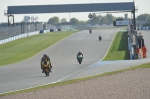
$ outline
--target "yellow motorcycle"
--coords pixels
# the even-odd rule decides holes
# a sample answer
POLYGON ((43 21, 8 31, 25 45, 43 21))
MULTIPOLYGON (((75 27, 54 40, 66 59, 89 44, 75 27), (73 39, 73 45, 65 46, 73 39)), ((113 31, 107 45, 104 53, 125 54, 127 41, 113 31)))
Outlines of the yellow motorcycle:
POLYGON ((46 60, 42 65, 43 67, 43 71, 47 77, 48 76, 49 76, 50 71, 51 71, 50 65, 49 62, 48 64, 46 60))

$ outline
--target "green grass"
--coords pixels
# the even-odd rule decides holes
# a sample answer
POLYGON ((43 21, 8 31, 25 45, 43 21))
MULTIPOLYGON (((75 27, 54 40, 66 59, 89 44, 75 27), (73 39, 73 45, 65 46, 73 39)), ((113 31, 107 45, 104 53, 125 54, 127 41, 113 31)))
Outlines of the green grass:
POLYGON ((103 59, 106 60, 128 60, 129 58, 128 43, 127 32, 121 31, 119 31, 116 35, 112 44, 105 58, 103 59))
POLYGON ((35 55, 47 48, 51 46, 64 38, 72 34, 73 33, 78 32, 76 31, 66 31, 64 32, 53 32, 45 34, 40 34, 20 39, 4 44, 0 45, 0 66, 2 66, 18 62, 22 61, 26 59, 30 58, 35 55))

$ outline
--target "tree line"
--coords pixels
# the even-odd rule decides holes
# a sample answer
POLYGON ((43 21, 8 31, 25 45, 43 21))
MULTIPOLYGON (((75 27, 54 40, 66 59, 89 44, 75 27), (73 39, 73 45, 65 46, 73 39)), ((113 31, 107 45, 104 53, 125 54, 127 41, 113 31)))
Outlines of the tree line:
POLYGON ((91 24, 112 24, 112 22, 116 19, 113 15, 112 17, 112 14, 108 14, 105 16, 98 15, 94 14, 93 16, 94 17, 86 21, 81 21, 76 18, 71 18, 68 23, 66 18, 58 19, 60 18, 55 16, 51 18, 48 20, 49 25, 50 24, 57 25, 68 25, 66 24, 76 25, 91 24))
MULTIPOLYGON (((50 24, 55 25, 71 25, 69 24, 73 25, 77 25, 92 24, 113 24, 113 20, 114 22, 115 20, 120 18, 123 19, 123 17, 116 17, 111 14, 106 14, 105 16, 99 15, 94 14, 93 17, 94 18, 89 19, 86 21, 81 21, 76 18, 71 18, 68 23, 66 18, 58 19, 60 18, 55 16, 51 18, 48 20, 49 25, 50 24)), ((150 14, 142 14, 138 16, 137 15, 136 21, 147 21, 147 23, 150 22, 150 14)))
MULTIPOLYGON (((94 18, 89 19, 86 21, 81 21, 76 18, 71 18, 68 23, 66 18, 58 19, 60 18, 55 16, 51 18, 50 17, 47 23, 49 24, 56 25, 77 25, 92 24, 113 24, 113 21, 120 18, 123 19, 122 17, 115 17, 111 14, 106 14, 105 16, 99 15, 94 14, 93 17, 94 18)), ((137 24, 141 22, 141 21, 144 22, 144 26, 150 26, 150 14, 141 14, 140 16, 139 14, 136 18, 137 24)), ((7 23, 0 23, 0 26, 5 26, 3 25, 7 26, 7 23)), ((16 24, 20 24, 23 22, 17 22, 19 23, 14 23, 16 24)))

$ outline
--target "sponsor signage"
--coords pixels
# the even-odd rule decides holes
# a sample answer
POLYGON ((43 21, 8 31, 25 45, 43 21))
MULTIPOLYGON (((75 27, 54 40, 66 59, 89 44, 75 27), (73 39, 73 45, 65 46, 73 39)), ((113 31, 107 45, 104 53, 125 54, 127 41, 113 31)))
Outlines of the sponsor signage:
POLYGON ((126 26, 130 24, 129 20, 116 20, 116 26, 126 26))

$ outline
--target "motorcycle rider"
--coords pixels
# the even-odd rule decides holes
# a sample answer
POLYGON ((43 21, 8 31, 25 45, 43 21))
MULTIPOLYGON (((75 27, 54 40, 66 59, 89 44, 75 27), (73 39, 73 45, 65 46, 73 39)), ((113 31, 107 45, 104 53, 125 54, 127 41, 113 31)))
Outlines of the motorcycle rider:
POLYGON ((93 30, 89 29, 90 34, 93 32, 91 31, 93 30))
POLYGON ((100 34, 99 36, 99 40, 103 39, 102 38, 100 34))
POLYGON ((80 50, 77 55, 77 59, 78 59, 78 55, 82 55, 82 59, 83 58, 83 54, 80 50))
MULTIPOLYGON (((43 57, 41 59, 41 64, 42 74, 44 72, 43 69, 43 63, 44 63, 47 62, 45 63, 49 62, 49 65, 51 69, 52 67, 49 56, 48 57, 47 53, 43 54, 43 57)), ((50 72, 53 72, 51 70, 50 68, 50 72)))

